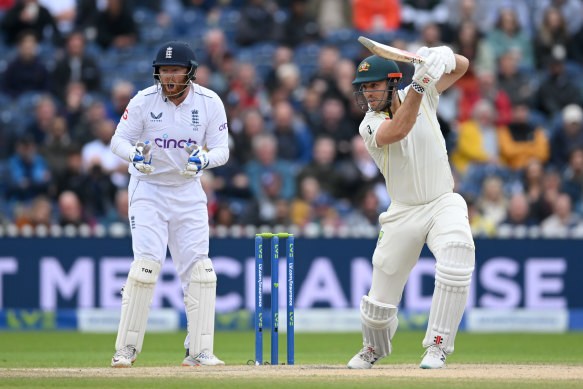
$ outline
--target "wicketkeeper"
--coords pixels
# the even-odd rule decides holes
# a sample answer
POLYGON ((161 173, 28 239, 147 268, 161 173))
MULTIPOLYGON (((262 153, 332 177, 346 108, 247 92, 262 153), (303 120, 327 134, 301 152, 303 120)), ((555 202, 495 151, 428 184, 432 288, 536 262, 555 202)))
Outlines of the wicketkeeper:
POLYGON ((372 258, 373 266, 372 285, 368 296, 363 296, 360 306, 364 347, 348 363, 348 368, 369 369, 373 364, 391 353, 391 341, 398 327, 397 311, 403 288, 426 242, 436 259, 435 287, 427 330, 422 344, 427 349, 419 367, 428 369, 443 368, 447 354, 453 353, 456 333, 464 311, 475 261, 475 251, 469 223, 466 203, 460 195, 453 192, 454 182, 448 161, 448 156, 436 113, 440 95, 466 72, 469 63, 465 57, 455 54, 446 46, 431 48, 423 47, 416 53, 426 58, 426 63, 416 65, 412 83, 402 90, 397 90, 402 76, 395 62, 375 56, 368 57, 359 64, 354 82, 356 103, 366 114, 358 129, 368 150, 385 178, 387 191, 392 201, 388 210, 380 215, 379 220, 382 226, 377 245, 372 258))
POLYGON ((129 213, 134 257, 123 292, 121 316, 116 343, 116 352, 111 361, 112 367, 130 367, 142 349, 146 324, 155 286, 168 248, 182 285, 188 328, 188 334, 185 341, 186 355, 182 366, 215 365, 225 364, 213 354, 214 322, 217 279, 209 256, 209 228, 206 196, 201 186, 200 178, 204 170, 225 164, 229 156, 226 112, 222 102, 216 93, 195 83, 197 66, 193 50, 187 43, 174 41, 161 46, 153 63, 155 85, 138 92, 128 105, 111 142, 112 151, 129 162, 130 181, 129 186, 129 213))

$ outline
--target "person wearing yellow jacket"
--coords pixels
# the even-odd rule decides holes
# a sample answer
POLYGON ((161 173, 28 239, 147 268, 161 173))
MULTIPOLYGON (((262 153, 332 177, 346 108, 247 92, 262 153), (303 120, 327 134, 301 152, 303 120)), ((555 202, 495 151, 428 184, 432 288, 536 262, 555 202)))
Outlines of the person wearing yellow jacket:
POLYGON ((524 169, 531 159, 536 159, 544 163, 549 159, 550 154, 549 143, 544 128, 530 124, 528 120, 530 111, 528 105, 524 104, 517 104, 513 109, 513 120, 508 126, 504 126, 499 129, 499 142, 500 152, 503 162, 507 164, 511 169, 516 170, 524 169))

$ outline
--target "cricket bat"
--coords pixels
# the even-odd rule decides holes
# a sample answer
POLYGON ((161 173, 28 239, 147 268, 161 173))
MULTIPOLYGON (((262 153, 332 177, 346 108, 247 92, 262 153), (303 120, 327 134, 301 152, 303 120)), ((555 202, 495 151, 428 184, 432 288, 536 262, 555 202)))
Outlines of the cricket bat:
POLYGON ((414 64, 419 64, 424 63, 425 59, 418 55, 413 53, 380 43, 370 39, 363 36, 358 37, 358 41, 370 50, 374 54, 378 56, 386 59, 391 60, 402 62, 408 62, 414 64))

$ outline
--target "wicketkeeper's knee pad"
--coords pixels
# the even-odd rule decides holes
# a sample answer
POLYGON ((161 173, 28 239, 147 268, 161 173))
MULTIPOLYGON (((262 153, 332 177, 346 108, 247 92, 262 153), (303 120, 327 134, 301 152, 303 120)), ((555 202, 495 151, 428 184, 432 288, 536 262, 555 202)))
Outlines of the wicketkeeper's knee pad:
POLYGON ((398 309, 395 305, 381 303, 367 296, 363 296, 360 307, 363 337, 363 345, 366 347, 372 347, 375 353, 382 357, 389 355, 392 350, 391 341, 395 333, 398 325, 397 313, 398 309))
POLYGON ((136 259, 131 266, 127 281, 122 292, 122 304, 121 315, 116 342, 116 349, 118 350, 128 345, 134 346, 138 353, 141 352, 147 321, 156 283, 161 269, 161 264, 157 262, 147 259, 136 259))
POLYGON ((213 353, 214 324, 215 314, 216 288, 217 278, 210 259, 205 259, 195 263, 191 276, 188 291, 184 298, 187 321, 189 340, 189 351, 190 355, 196 355, 206 348, 213 353))
POLYGON ((455 337, 465 308, 475 262, 475 251, 473 246, 467 243, 453 242, 436 251, 436 264, 435 287, 426 335, 423 341, 423 346, 426 347, 432 344, 437 344, 442 346, 446 353, 453 353, 455 337))

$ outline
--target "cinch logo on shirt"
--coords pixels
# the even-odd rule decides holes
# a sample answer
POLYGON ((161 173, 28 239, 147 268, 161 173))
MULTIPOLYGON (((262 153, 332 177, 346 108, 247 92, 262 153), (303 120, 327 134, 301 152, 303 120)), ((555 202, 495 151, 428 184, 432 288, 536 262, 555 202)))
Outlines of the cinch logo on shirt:
POLYGON ((186 143, 192 143, 196 144, 197 142, 189 138, 188 140, 181 139, 179 140, 170 138, 169 139, 167 134, 164 134, 163 138, 157 138, 153 141, 159 148, 168 149, 184 148, 186 143))

